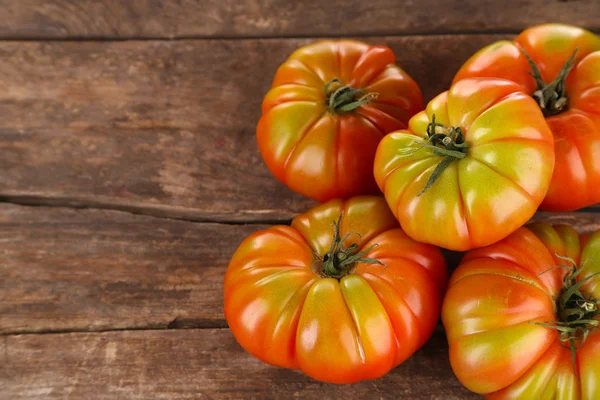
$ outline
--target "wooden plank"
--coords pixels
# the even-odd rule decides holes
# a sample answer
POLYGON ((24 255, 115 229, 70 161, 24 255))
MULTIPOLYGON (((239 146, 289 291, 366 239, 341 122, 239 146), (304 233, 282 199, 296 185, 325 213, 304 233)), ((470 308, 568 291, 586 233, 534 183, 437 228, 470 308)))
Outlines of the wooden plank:
POLYGON ((508 4, 494 0, 471 0, 458 3, 454 0, 421 0, 417 3, 388 0, 325 2, 318 0, 293 1, 277 0, 201 0, 167 1, 145 0, 55 0, 51 2, 44 0, 1 0, 0 5, 1 14, 0 37, 9 38, 165 38, 198 37, 331 36, 383 35, 480 32, 499 31, 517 32, 530 25, 551 21, 569 23, 600 30, 600 8, 596 0, 558 1, 528 0, 513 0, 508 4))
MULTIPOLYGON (((222 288, 224 275, 231 256, 244 237, 265 225, 230 225, 188 222, 102 210, 76 210, 65 208, 29 207, 1 204, 0 212, 0 333, 87 331, 123 329, 207 327, 225 327, 222 288)), ((551 222, 570 223, 581 232, 591 232, 600 229, 600 213, 542 214, 537 218, 551 222)), ((450 270, 454 269, 460 260, 462 253, 446 252, 450 270)))
POLYGON ((26 207, 2 204, 0 211, 0 333, 13 332, 58 331, 183 327, 191 326, 216 327, 226 326, 222 309, 223 297, 222 293, 223 277, 231 256, 244 237, 265 226, 257 225, 228 225, 188 222, 142 216, 122 212, 95 210, 76 210, 64 208, 26 207))
POLYGON ((5 368, 5 378, 1 378, 3 396, 10 400, 35 399, 91 398, 96 399, 285 399, 295 398, 310 399, 329 399, 354 398, 451 400, 480 398, 461 386, 450 369, 445 336, 439 329, 427 344, 411 358, 382 378, 351 385, 332 385, 315 381, 296 371, 281 369, 264 364, 243 351, 235 341, 228 329, 149 331, 8 336, 4 338, 4 349, 0 354, 1 368, 5 368))
MULTIPOLYGON (((278 66, 296 48, 312 41, 307 39, 271 40, 213 40, 164 42, 148 41, 106 42, 0 42, 0 114, 0 198, 22 203, 71 205, 121 209, 156 215, 215 221, 286 221, 315 203, 293 193, 273 178, 262 161, 255 140, 255 126, 260 116, 260 104, 278 66)), ((506 35, 457 35, 459 36, 370 37, 369 42, 387 44, 395 50, 400 64, 417 80, 428 99, 444 90, 463 61, 480 47, 506 35)))
POLYGON ((592 233, 600 229, 600 213, 596 212, 579 212, 561 213, 539 212, 531 219, 534 221, 546 222, 552 224, 566 224, 571 226, 579 233, 592 233))

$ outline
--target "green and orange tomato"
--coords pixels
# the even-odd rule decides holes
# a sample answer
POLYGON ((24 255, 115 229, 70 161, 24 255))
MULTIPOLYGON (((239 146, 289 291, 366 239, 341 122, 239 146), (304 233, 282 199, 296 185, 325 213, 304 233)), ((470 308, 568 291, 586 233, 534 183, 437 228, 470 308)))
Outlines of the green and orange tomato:
POLYGON ((234 254, 225 277, 225 316, 234 336, 244 349, 263 361, 276 366, 300 370, 315 379, 335 383, 349 383, 380 377, 405 360, 429 339, 437 322, 447 278, 445 262, 439 248, 412 240, 402 231, 382 198, 371 196, 360 196, 345 200, 332 200, 296 217, 290 226, 275 226, 256 232, 245 239, 234 254))
POLYGON ((513 41, 502 40, 481 49, 466 62, 455 76, 454 82, 467 78, 478 77, 491 77, 507 79, 518 83, 525 92, 535 97, 554 136, 556 159, 555 169, 547 195, 540 208, 551 211, 570 211, 600 202, 600 37, 582 28, 560 24, 545 24, 526 29, 513 41))
POLYGON ((391 209, 406 233, 415 240, 454 250, 466 250, 491 244, 507 236, 528 221, 533 215, 546 194, 554 166, 554 148, 552 135, 535 100, 518 84, 506 80, 473 78, 460 81, 431 101, 425 109, 410 120, 408 129, 390 133, 379 143, 374 164, 375 178, 391 209))
POLYGON ((600 391, 600 312, 600 230, 591 235, 579 235, 568 225, 551 226, 543 223, 536 223, 522 228, 498 243, 468 252, 451 278, 443 304, 442 317, 449 344, 451 365, 458 378, 466 387, 491 399, 549 399, 596 400, 600 391))
POLYGON ((395 62, 394 52, 386 46, 374 46, 355 41, 342 40, 318 42, 298 49, 279 67, 270 90, 265 96, 262 106, 262 115, 256 131, 259 150, 267 166, 276 178, 298 193, 321 202, 336 198, 346 198, 354 195, 378 193, 372 173, 372 165, 378 143, 385 134, 406 127, 410 117, 423 109, 422 95, 418 86, 395 62))

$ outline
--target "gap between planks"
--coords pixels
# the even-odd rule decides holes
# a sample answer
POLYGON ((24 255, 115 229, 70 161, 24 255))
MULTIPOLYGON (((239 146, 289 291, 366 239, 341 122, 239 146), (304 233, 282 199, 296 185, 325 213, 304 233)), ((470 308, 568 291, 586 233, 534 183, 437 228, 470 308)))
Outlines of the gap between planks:
MULTIPOLYGON (((10 204, 28 207, 38 207, 61 208, 87 210, 100 210, 115 211, 144 216, 169 220, 181 221, 195 223, 213 223, 225 225, 275 225, 279 224, 290 225, 293 218, 250 219, 238 218, 232 219, 218 217, 214 218, 190 215, 197 211, 193 209, 186 209, 181 207, 167 206, 157 206, 147 205, 143 207, 132 206, 116 202, 104 202, 92 200, 83 200, 67 198, 58 198, 31 196, 16 196, 4 195, 0 197, 0 204, 10 204), (178 212, 187 214, 189 215, 177 215, 178 212)), ((586 208, 572 212, 574 213, 584 212, 591 213, 600 213, 600 205, 594 205, 586 208)), ((547 216, 564 214, 541 211, 535 215, 547 216)))
POLYGON ((22 196, 0 195, 0 204, 9 204, 29 207, 66 208, 80 210, 100 210, 115 211, 144 216, 169 220, 180 221, 195 223, 213 223, 225 225, 273 225, 282 224, 287 225, 291 224, 292 218, 250 219, 247 220, 242 217, 234 219, 222 218, 218 217, 214 218, 190 215, 198 211, 194 209, 189 209, 174 206, 148 205, 141 207, 128 205, 117 202, 105 202, 93 200, 86 200, 64 197, 56 197, 22 196), (188 215, 187 216, 177 215, 179 213, 188 215))
MULTIPOLYGON (((19 38, 7 36, 0 36, 0 41, 5 42, 145 42, 152 41, 161 42, 184 41, 206 41, 223 40, 238 41, 253 40, 312 39, 316 40, 329 39, 355 39, 379 37, 397 38, 451 36, 469 35, 469 36, 492 35, 496 34, 501 35, 517 35, 524 29, 502 30, 492 30, 466 30, 413 33, 399 33, 391 31, 376 31, 348 33, 333 33, 325 35, 304 34, 298 33, 287 35, 269 35, 271 36, 257 35, 232 36, 224 35, 186 35, 169 37, 153 36, 138 37, 134 36, 111 37, 97 36, 49 37, 40 36, 38 37, 25 37, 19 38)), ((600 29, 592 29, 591 31, 595 33, 600 33, 600 29)))
MULTIPOLYGON (((199 331, 206 330, 229 330, 229 327, 225 321, 218 321, 219 323, 211 326, 207 325, 179 327, 151 327, 153 326, 143 327, 113 328, 92 330, 94 329, 77 329, 79 328, 69 329, 43 330, 39 331, 25 331, 0 333, 0 337, 4 337, 32 335, 56 335, 76 333, 102 333, 119 332, 142 331, 156 331, 179 330, 199 331)), ((435 331, 444 332, 443 327, 439 323, 435 331)))

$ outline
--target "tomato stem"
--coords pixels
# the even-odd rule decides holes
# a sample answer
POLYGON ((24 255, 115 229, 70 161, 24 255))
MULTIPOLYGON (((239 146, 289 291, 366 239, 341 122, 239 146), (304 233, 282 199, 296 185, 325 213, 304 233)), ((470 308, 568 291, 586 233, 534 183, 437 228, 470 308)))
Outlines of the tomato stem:
POLYGON ((562 112, 567 108, 568 100, 565 84, 565 80, 575 64, 575 58, 578 48, 576 48, 570 57, 565 63, 559 72, 558 76, 550 83, 546 84, 541 77, 541 73, 538 67, 523 47, 521 50, 524 54, 531 68, 530 74, 535 80, 537 85, 537 89, 531 96, 538 102, 545 117, 553 116, 562 112))
POLYGON ((320 274, 325 277, 330 277, 340 279, 344 276, 352 272, 357 263, 378 264, 385 266, 386 265, 376 259, 364 257, 367 254, 378 244, 376 244, 362 251, 358 252, 359 244, 353 243, 344 248, 344 244, 348 238, 354 235, 361 237, 360 233, 354 232, 349 233, 342 237, 340 235, 340 230, 343 212, 341 213, 337 222, 333 221, 334 233, 330 249, 323 257, 315 255, 315 259, 320 265, 320 274))
POLYGON ((364 95, 364 89, 355 89, 348 85, 341 85, 340 79, 336 78, 328 82, 325 86, 324 90, 326 97, 326 103, 332 116, 336 113, 343 114, 352 112, 361 106, 369 103, 377 98, 378 93, 372 92, 364 95), (335 84, 336 87, 332 89, 335 84))
POLYGON ((425 186, 416 196, 420 196, 428 190, 437 180, 445 169, 455 160, 465 158, 468 150, 468 143, 465 142, 463 133, 460 127, 447 126, 436 122, 435 117, 433 113, 432 120, 427 127, 427 133, 428 137, 424 143, 420 142, 416 142, 418 148, 404 153, 405 155, 412 154, 424 148, 432 149, 434 154, 443 158, 437 165, 425 186))
POLYGON ((572 258, 557 255, 556 256, 561 259, 569 262, 570 265, 559 265, 549 269, 563 268, 568 270, 563 279, 564 288, 558 298, 556 306, 557 310, 557 321, 544 323, 538 322, 533 323, 548 328, 557 330, 560 334, 560 338, 563 345, 571 351, 572 364, 575 371, 576 371, 575 359, 577 350, 584 344, 590 333, 597 329, 600 325, 598 318, 600 315, 600 299, 596 299, 592 296, 579 290, 582 286, 593 278, 600 276, 600 272, 592 274, 578 281, 577 278, 583 269, 583 265, 579 268, 572 258))

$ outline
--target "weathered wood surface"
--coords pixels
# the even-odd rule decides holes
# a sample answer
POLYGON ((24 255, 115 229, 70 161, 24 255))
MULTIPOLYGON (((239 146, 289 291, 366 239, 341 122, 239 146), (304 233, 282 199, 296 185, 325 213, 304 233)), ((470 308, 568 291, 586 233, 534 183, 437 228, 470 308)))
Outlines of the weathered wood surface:
MULTIPOLYGON (((315 203, 292 193, 273 178, 264 165, 256 147, 254 133, 261 102, 277 67, 294 49, 321 37, 360 37, 367 42, 387 44, 395 50, 399 64, 420 83, 427 99, 446 89, 455 71, 475 50, 499 38, 508 38, 529 25, 550 21, 572 23, 600 32, 600 4, 598 0, 550 1, 534 0, 458 2, 451 0, 394 1, 384 0, 338 2, 267 0, 102 0, 0 0, 0 40, 0 80, 0 201, 62 207, 29 207, 0 203, 0 399, 98 399, 311 398, 476 399, 455 379, 449 366, 445 338, 440 327, 422 351, 381 379, 349 386, 336 386, 316 382, 297 372, 267 366, 241 350, 226 327, 222 307, 222 281, 231 255, 244 237, 272 222, 286 221, 315 203), (192 222, 179 219, 230 223, 192 222)), ((573 224, 581 233, 600 229, 600 213, 539 214, 536 219, 573 224)), ((447 252, 452 270, 462 254, 447 252)))
MULTIPOLYGON (((262 225, 232 225, 190 222, 136 215, 124 212, 101 210, 77 210, 65 208, 30 207, 2 204, 0 210, 0 333, 87 331, 122 329, 206 327, 225 327, 222 288, 224 274, 232 254, 245 236, 266 226, 262 225)), ((591 232, 600 229, 600 214, 594 213, 542 214, 538 218, 546 221, 568 223, 581 232, 591 232)), ((448 252, 449 269, 455 268, 462 254, 448 252)))
POLYGON ((600 29, 600 6, 596 0, 512 0, 508 2, 493 0, 464 1, 440 0, 400 1, 395 0, 345 1, 231 0, 102 0, 0 0, 0 38, 150 38, 215 37, 331 36, 376 35, 487 32, 516 32, 530 25, 549 21, 571 23, 594 29, 600 29))
MULTIPOLYGON (((314 203, 293 193, 273 178, 264 164, 256 145, 255 126, 260 116, 260 105, 277 67, 296 47, 309 43, 309 39, 238 40, 97 42, 0 42, 0 160, 0 198, 23 203, 72 205, 122 209, 154 215, 216 221, 262 221, 287 220, 314 203)), ((398 62, 418 81, 428 99, 444 90, 463 61, 477 49, 506 35, 458 35, 452 36, 378 37, 367 41, 389 45, 396 51, 398 62)))
POLYGON ((2 398, 14 400, 29 399, 155 399, 337 399, 405 399, 452 400, 481 398, 463 388, 453 374, 449 364, 445 337, 439 329, 427 344, 411 358, 381 379, 350 385, 333 385, 317 382, 298 372, 269 366, 255 359, 240 348, 228 329, 203 329, 199 330, 170 330, 6 336, 0 344, 0 373, 7 377, 2 382, 2 398))
POLYGON ((96 210, 77 210, 65 208, 26 207, 3 204, 0 208, 0 333, 17 332, 160 328, 173 328, 190 326, 217 327, 226 326, 222 308, 223 297, 222 293, 223 277, 230 258, 245 236, 263 227, 259 225, 230 225, 189 222, 135 215, 123 212, 96 210))

